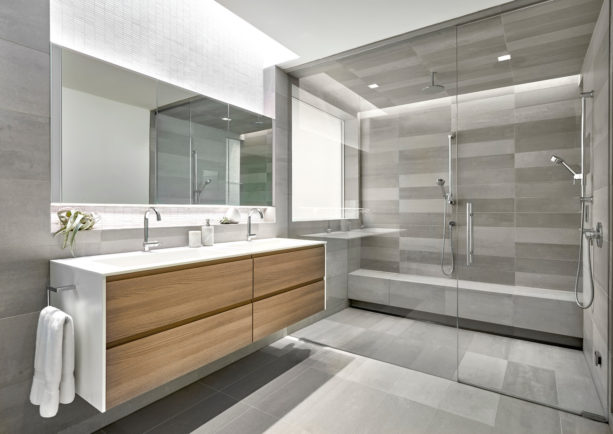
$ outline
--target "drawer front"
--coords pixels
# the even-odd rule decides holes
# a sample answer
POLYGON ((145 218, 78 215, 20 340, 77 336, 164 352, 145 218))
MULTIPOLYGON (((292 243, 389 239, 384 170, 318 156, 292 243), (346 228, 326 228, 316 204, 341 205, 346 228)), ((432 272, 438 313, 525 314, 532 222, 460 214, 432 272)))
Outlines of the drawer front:
POLYGON ((325 273, 325 250, 323 245, 318 247, 258 257, 254 257, 254 298, 260 297, 270 294, 292 287, 297 286, 323 278, 325 273))
POLYGON ((107 282, 107 343, 117 344, 125 342, 135 337, 141 337, 154 331, 159 331, 170 325, 211 312, 215 312, 244 303, 250 302, 252 297, 252 259, 242 260, 161 273, 107 282))
POLYGON ((325 309, 325 298, 324 281, 320 281, 309 285, 295 289, 258 301, 253 304, 253 337, 254 341, 262 338, 325 309))
POLYGON ((250 304, 209 317, 106 350, 106 393, 107 409, 119 404, 226 355, 252 343, 252 308, 250 304))

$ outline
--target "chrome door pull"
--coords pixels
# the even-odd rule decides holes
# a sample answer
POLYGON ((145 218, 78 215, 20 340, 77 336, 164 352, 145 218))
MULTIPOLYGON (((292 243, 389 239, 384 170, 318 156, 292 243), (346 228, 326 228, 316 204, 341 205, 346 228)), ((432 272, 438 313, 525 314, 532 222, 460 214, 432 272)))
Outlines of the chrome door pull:
POLYGON ((466 206, 466 224, 467 228, 466 253, 466 265, 468 266, 472 265, 473 259, 473 220, 472 203, 467 201, 466 206))

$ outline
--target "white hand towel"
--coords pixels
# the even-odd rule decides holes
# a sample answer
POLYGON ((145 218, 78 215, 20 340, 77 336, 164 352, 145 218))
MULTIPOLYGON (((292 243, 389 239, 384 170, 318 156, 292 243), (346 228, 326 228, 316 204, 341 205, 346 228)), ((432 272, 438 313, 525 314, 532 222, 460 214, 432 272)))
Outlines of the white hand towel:
POLYGON ((47 317, 56 310, 54 307, 48 306, 41 311, 38 322, 37 331, 35 352, 34 371, 33 381, 30 394, 30 402, 35 405, 40 405, 44 389, 44 385, 45 381, 44 376, 44 368, 47 354, 46 351, 47 341, 46 337, 47 329, 47 317))
POLYGON ((57 309, 48 317, 46 338, 47 342, 47 346, 46 350, 47 354, 44 367, 45 385, 40 406, 40 415, 46 418, 56 416, 59 405, 59 389, 62 371, 62 351, 63 337, 65 314, 57 309))
POLYGON ((65 316, 64 321, 62 355, 62 372, 60 386, 60 403, 65 404, 73 402, 75 395, 75 389, 74 366, 75 360, 74 337, 74 329, 73 320, 71 316, 62 312, 65 316))

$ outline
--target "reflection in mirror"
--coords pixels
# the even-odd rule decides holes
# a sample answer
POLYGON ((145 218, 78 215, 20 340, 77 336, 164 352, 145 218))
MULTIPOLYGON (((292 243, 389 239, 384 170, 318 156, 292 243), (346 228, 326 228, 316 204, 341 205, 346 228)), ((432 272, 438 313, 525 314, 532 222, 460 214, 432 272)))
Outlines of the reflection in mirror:
POLYGON ((268 118, 76 52, 55 46, 52 51, 53 61, 62 68, 54 67, 52 99, 52 125, 61 132, 52 143, 53 153, 61 156, 52 168, 53 183, 59 187, 51 199, 55 202, 116 204, 218 204, 272 206, 272 120, 268 118))

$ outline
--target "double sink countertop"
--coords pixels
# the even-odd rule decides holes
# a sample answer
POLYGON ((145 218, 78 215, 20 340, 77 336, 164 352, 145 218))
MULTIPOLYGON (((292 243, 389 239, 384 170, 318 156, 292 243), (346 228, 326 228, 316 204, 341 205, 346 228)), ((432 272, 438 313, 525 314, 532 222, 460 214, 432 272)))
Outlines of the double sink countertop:
POLYGON ((326 244, 322 241, 280 238, 271 238, 248 241, 229 242, 194 248, 186 247, 155 249, 149 252, 141 251, 80 257, 76 258, 52 260, 51 263, 64 265, 105 276, 109 276, 168 267, 258 254, 300 248, 310 247, 326 244))

